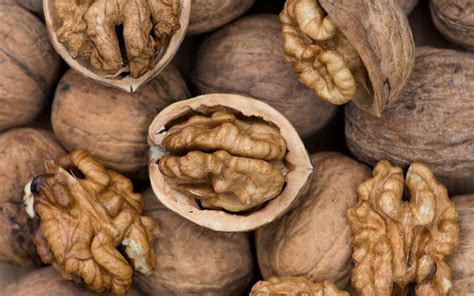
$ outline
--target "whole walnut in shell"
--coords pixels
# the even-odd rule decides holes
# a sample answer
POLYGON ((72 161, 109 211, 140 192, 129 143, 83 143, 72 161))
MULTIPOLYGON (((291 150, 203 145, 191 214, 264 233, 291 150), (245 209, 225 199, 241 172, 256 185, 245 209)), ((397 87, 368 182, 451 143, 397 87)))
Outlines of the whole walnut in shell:
POLYGON ((54 132, 62 144, 69 150, 81 148, 89 150, 93 156, 110 168, 134 178, 147 178, 146 166, 148 161, 146 137, 149 126, 155 115, 172 102, 190 97, 185 83, 176 69, 170 66, 136 93, 130 94, 110 87, 104 86, 90 79, 84 77, 74 70, 70 70, 63 76, 57 88, 52 108, 51 120, 54 132))
POLYGON ((57 77, 60 61, 49 41, 46 29, 43 23, 27 10, 13 3, 6 2, 0 4, 0 47, 0 131, 13 127, 23 125, 31 121, 40 113, 51 90, 54 81, 57 77))
POLYGON ((189 34, 197 34, 212 31, 228 23, 237 18, 250 8, 256 0, 192 0, 190 20, 187 32, 189 34))
POLYGON ((430 0, 430 9, 433 22, 437 29, 449 40, 466 48, 471 51, 474 51, 474 3, 470 0, 430 0))
POLYGON ((150 188, 143 193, 145 203, 144 214, 154 218, 158 226, 155 230, 156 240, 154 246, 156 257, 156 270, 152 275, 147 277, 139 275, 135 277, 137 287, 146 295, 186 295, 190 294, 203 295, 240 295, 248 285, 252 278, 254 264, 248 235, 241 233, 223 233, 213 231, 195 224, 166 209, 158 200, 150 188))
POLYGON ((245 17, 225 27, 214 33, 202 43, 197 54, 196 60, 192 74, 192 80, 197 89, 201 94, 218 92, 237 93, 253 97, 265 102, 275 108, 288 118, 302 138, 307 138, 323 127, 334 115, 337 108, 315 98, 313 93, 298 82, 297 76, 285 60, 278 18, 273 15, 254 15, 245 17))
POLYGON ((253 286, 251 291, 250 296, 268 296, 277 295, 298 296, 302 295, 315 296, 349 296, 349 293, 341 291, 333 284, 329 281, 325 281, 321 283, 315 283, 304 277, 273 277, 266 281, 259 281, 253 286))
POLYGON ((346 210, 356 204, 356 187, 370 175, 367 167, 349 158, 337 153, 318 153, 311 156, 314 170, 309 188, 301 197, 299 203, 280 219, 271 224, 257 230, 256 235, 257 256, 261 273, 265 279, 275 276, 304 276, 315 282, 332 281, 340 287, 344 287, 348 282, 352 266, 351 257, 351 241, 350 226, 346 216, 346 210))
POLYGON ((55 139, 52 133, 44 130, 28 128, 18 128, 0 134, 0 226, 0 261, 3 261, 19 265, 30 266, 40 262, 34 246, 31 240, 31 232, 28 226, 26 213, 23 209, 22 200, 24 186, 36 175, 44 172, 43 162, 48 159, 56 158, 64 154, 64 151, 55 139))
POLYGON ((378 160, 386 159, 397 165, 406 167, 411 162, 422 162, 432 169, 436 175, 452 183, 449 189, 466 191, 462 188, 458 189, 455 183, 463 182, 472 184, 474 173, 474 81, 474 54, 456 51, 430 48, 417 49, 417 56, 413 74, 407 86, 397 102, 385 111, 383 118, 377 118, 364 113, 351 104, 346 107, 345 118, 346 123, 345 130, 347 142, 351 151, 358 159, 374 165, 378 160))
POLYGON ((460 232, 460 245, 457 251, 449 258, 449 264, 453 270, 454 285, 452 295, 474 295, 474 251, 473 247, 474 233, 474 195, 457 196, 452 199, 456 205, 459 216, 460 232))

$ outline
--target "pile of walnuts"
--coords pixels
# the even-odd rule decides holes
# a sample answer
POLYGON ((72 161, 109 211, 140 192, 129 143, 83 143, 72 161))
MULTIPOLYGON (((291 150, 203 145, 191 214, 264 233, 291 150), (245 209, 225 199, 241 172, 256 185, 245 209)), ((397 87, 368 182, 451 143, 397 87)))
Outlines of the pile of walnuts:
POLYGON ((0 253, 0 295, 140 295, 369 296, 414 295, 425 296, 474 295, 474 4, 469 0, 83 0, 0 0, 0 253))

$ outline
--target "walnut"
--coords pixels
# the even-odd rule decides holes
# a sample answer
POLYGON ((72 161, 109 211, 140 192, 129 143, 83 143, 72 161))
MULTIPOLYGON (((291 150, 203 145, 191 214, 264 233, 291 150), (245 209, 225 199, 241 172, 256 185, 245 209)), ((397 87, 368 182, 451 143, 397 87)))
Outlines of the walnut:
POLYGON ((187 33, 193 35, 212 31, 232 21, 244 13, 254 4, 255 0, 226 0, 222 1, 216 0, 192 0, 190 20, 187 33))
POLYGON ((23 7, 32 12, 38 16, 42 18, 44 17, 43 9, 42 0, 0 0, 0 2, 13 2, 23 7))
POLYGON ((93 291, 100 292, 111 290, 114 294, 125 295, 130 286, 133 273, 132 267, 143 274, 151 274, 155 268, 155 256, 151 244, 153 238, 154 220, 141 214, 143 200, 140 194, 133 193, 133 186, 129 180, 115 172, 108 170, 100 163, 95 160, 84 150, 77 150, 56 161, 45 162, 46 174, 35 177, 29 186, 25 186, 25 207, 28 214, 37 225, 33 239, 39 253, 44 263, 52 264, 62 277, 69 280, 82 281, 93 291), (122 245, 129 263, 117 249, 118 245, 122 245))
POLYGON ((358 187, 359 202, 356 206, 348 210, 348 217, 350 221, 353 235, 353 258, 355 266, 352 272, 352 285, 360 295, 405 295, 409 283, 416 282, 416 295, 448 295, 452 287, 452 271, 445 258, 454 253, 459 243, 458 213, 453 202, 449 200, 446 188, 437 181, 433 173, 425 166, 419 163, 413 163, 409 168, 404 182, 402 169, 391 165, 388 161, 382 160, 375 166, 372 177, 358 187), (408 188, 411 199, 407 201, 402 200, 404 185, 408 188))
POLYGON ((409 25, 405 15, 396 2, 391 0, 376 1, 360 0, 350 2, 322 0, 287 0, 284 9, 280 14, 285 56, 299 75, 300 82, 314 91, 318 97, 334 104, 343 104, 353 100, 358 107, 374 115, 380 117, 384 107, 394 102, 405 85, 412 70, 414 59, 414 43, 409 25))
POLYGON ((155 231, 156 242, 154 244, 157 265, 156 270, 152 275, 148 277, 137 275, 135 281, 137 288, 146 295, 205 295, 209 296, 228 295, 241 295, 252 279, 254 263, 248 234, 240 233, 227 233, 217 232, 197 225, 166 209, 158 200, 150 188, 143 193, 145 203, 144 214, 154 218, 157 224, 155 231))
POLYGON ((0 134, 0 239, 0 261, 8 262, 13 264, 25 266, 32 266, 41 262, 37 254, 33 243, 31 240, 31 232, 28 226, 26 213, 23 209, 22 204, 23 188, 28 181, 35 176, 44 172, 43 163, 46 159, 56 158, 64 154, 64 151, 54 138, 52 133, 44 130, 28 128, 17 128, 0 134))
POLYGON ((418 0, 398 0, 398 2, 400 6, 405 13, 407 15, 411 13, 417 4, 418 2, 418 0))
POLYGON ((341 291, 333 284, 329 281, 325 281, 321 283, 314 283, 304 277, 283 277, 281 278, 273 277, 266 281, 259 281, 252 287, 251 296, 260 296, 283 295, 292 295, 296 296, 300 295, 327 296, 349 296, 349 293, 341 291))
POLYGON ((0 1, 0 82, 0 131, 23 125, 33 120, 42 110, 58 73, 60 61, 49 41, 45 26, 32 14, 25 9, 15 4, 0 1))
POLYGON ((370 176, 369 171, 367 167, 349 158, 337 153, 318 153, 311 155, 312 162, 315 167, 308 190, 300 198, 299 203, 280 219, 256 231, 256 247, 258 261, 261 273, 265 280, 273 276, 303 276, 314 282, 331 281, 342 288, 348 283, 352 267, 351 254, 352 255, 350 225, 346 217, 346 210, 355 205, 357 201, 356 187, 370 176))
POLYGON ((248 231, 270 222, 284 213, 300 193, 311 175, 312 168, 303 144, 292 126, 284 117, 271 107, 261 102, 250 98, 232 94, 212 94, 174 103, 159 113, 152 123, 149 130, 149 143, 152 147, 149 166, 151 183, 154 191, 160 200, 165 206, 197 224, 219 231, 248 231))
POLYGON ((433 22, 437 29, 449 40, 466 48, 471 51, 474 51, 474 6, 471 0, 457 0, 453 1, 443 0, 430 0, 430 9, 433 22))
POLYGON ((114 1, 110 0, 87 0, 81 1, 59 0, 45 0, 44 4, 46 20, 53 44, 58 52, 72 68, 91 78, 115 87, 131 92, 135 91, 142 85, 154 77, 168 64, 178 48, 184 36, 189 19, 190 7, 190 0, 137 0, 133 1, 123 0, 114 1))
POLYGON ((104 86, 82 76, 76 71, 72 70, 68 71, 61 80, 58 86, 53 103, 51 119, 54 132, 63 145, 70 151, 75 149, 82 148, 88 149, 92 155, 109 167, 117 171, 133 178, 143 179, 148 178, 147 169, 148 158, 147 154, 149 146, 146 142, 148 128, 155 115, 169 104, 177 100, 188 98, 189 94, 186 85, 177 70, 169 66, 154 79, 135 94, 129 94, 113 88, 104 86))
POLYGON ((204 40, 198 51, 191 77, 196 88, 200 94, 217 93, 237 93, 256 98, 270 105, 287 117, 297 130, 301 137, 307 138, 323 128, 335 115, 336 107, 320 100, 315 100, 312 92, 298 82, 297 76, 284 58, 283 48, 278 17, 274 15, 252 15, 243 18, 221 29, 204 40))
POLYGON ((350 104, 346 107, 345 118, 345 131, 348 147, 357 158, 372 165, 381 159, 386 159, 397 165, 407 167, 410 162, 422 162, 432 169, 448 186, 450 192, 462 193, 472 191, 474 172, 474 106, 474 80, 469 78, 474 76, 474 54, 450 50, 437 49, 424 47, 417 50, 417 56, 413 75, 398 101, 385 111, 383 118, 376 118, 362 112, 350 104))
POLYGON ((474 292, 474 249, 472 248, 474 239, 474 194, 469 195, 458 196, 451 199, 455 202, 457 210, 459 214, 460 234, 460 245, 458 249, 449 260, 449 264, 453 270, 454 285, 453 286, 452 295, 472 295, 474 292))

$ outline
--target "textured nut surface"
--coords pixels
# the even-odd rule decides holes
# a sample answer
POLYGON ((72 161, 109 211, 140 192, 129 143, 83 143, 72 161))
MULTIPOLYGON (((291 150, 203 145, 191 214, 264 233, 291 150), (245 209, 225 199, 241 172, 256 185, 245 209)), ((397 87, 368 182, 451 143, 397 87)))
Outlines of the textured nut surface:
POLYGON ((154 218, 157 224, 155 231, 156 240, 154 244, 157 265, 156 270, 152 275, 147 277, 138 274, 135 279, 137 286, 145 295, 186 295, 190 294, 205 295, 240 295, 248 285, 252 278, 254 264, 248 235, 241 233, 221 233, 197 225, 168 210, 160 204, 150 188, 143 193, 145 203, 144 214, 154 218))
POLYGON ((44 17, 43 9, 42 0, 0 0, 0 2, 14 2, 23 7, 27 9, 35 14, 40 17, 44 17))
POLYGON ((410 162, 422 162, 432 169, 438 176, 450 178, 474 178, 474 108, 474 55, 466 52, 428 48, 420 48, 417 52, 417 56, 413 74, 405 90, 396 103, 385 111, 383 118, 376 118, 362 112, 352 105, 347 105, 345 116, 346 123, 345 132, 348 145, 352 153, 359 159, 365 162, 373 164, 382 159, 386 159, 397 165, 406 167, 410 162))
POLYGON ((322 99, 335 104, 344 104, 352 99, 359 108, 379 117, 386 106, 394 102, 406 83, 412 70, 414 59, 414 43, 406 17, 396 1, 386 0, 381 1, 361 0, 347 2, 339 0, 287 0, 284 9, 280 14, 285 56, 299 76, 300 82, 312 90, 322 99))
POLYGON ((329 281, 325 281, 321 283, 314 283, 304 277, 283 277, 281 278, 273 277, 266 281, 258 281, 252 288, 250 295, 255 296, 287 295, 296 296, 300 295, 317 296, 349 296, 349 293, 341 291, 333 284, 329 281))
POLYGON ((328 280, 343 288, 348 282, 352 266, 351 259, 351 234, 349 222, 346 217, 346 210, 356 204, 357 198, 356 189, 359 184, 368 178, 369 174, 367 167, 349 158, 337 153, 318 153, 311 156, 314 170, 309 188, 301 197, 299 203, 280 219, 256 231, 256 238, 257 256, 261 273, 265 280, 273 276, 303 276, 315 282, 328 280))
POLYGON ((185 83, 176 69, 171 66, 167 68, 135 94, 129 94, 113 88, 104 86, 84 77, 74 70, 68 71, 61 80, 58 86, 53 103, 51 120, 54 132, 63 145, 69 150, 81 148, 89 150, 92 155, 109 167, 134 178, 147 178, 146 170, 148 146, 146 142, 146 137, 149 125, 155 116, 165 107, 171 103, 189 97, 189 93, 185 83))
POLYGON ((415 6, 417 5, 418 1, 419 0, 399 0, 398 2, 400 6, 407 15, 411 13, 415 6))
POLYGON ((48 159, 56 158, 64 154, 64 151, 56 141, 51 133, 40 129, 22 128, 18 128, 0 134, 0 230, 0 261, 26 266, 30 266, 36 263, 40 263, 34 246, 31 240, 31 233, 28 227, 26 214, 23 209, 22 204, 23 189, 32 177, 44 172, 43 162, 48 159))
POLYGON ((302 138, 310 136, 323 127, 335 115, 336 107, 315 98, 313 93, 298 82, 297 77, 284 57, 283 46, 278 18, 273 15, 256 15, 245 17, 219 30, 204 41, 199 49, 192 75, 193 82, 200 94, 222 92, 238 93, 256 98, 267 103, 285 115, 295 127, 302 138))
POLYGON ((228 23, 237 18, 250 8, 256 0, 223 0, 218 1, 214 0, 192 0, 190 21, 187 33, 190 34, 197 34, 212 31, 228 23))
POLYGON ((33 239, 43 263, 51 263, 63 278, 85 283, 89 289, 98 292, 111 291, 117 295, 126 295, 132 280, 133 268, 143 274, 151 274, 155 267, 155 255, 151 246, 155 224, 152 218, 141 216, 143 200, 140 194, 133 193, 133 185, 128 179, 110 170, 106 170, 104 166, 95 160, 85 150, 77 150, 55 161, 45 162, 46 174, 36 176, 25 190, 25 206, 36 227, 33 239), (123 245, 124 251, 129 262, 125 258, 117 249, 119 245, 123 245))
POLYGON ((370 295, 393 295, 392 293, 404 295, 408 289, 408 284, 415 282, 417 295, 448 295, 452 289, 452 271, 446 259, 455 251, 459 244, 459 234, 458 215, 454 202, 450 201, 445 187, 437 181, 433 173, 425 166, 419 163, 411 164, 404 181, 402 169, 393 166, 384 159, 375 166, 372 177, 358 187, 359 200, 356 206, 348 210, 347 214, 351 224, 353 239, 353 259, 355 266, 352 272, 352 285, 361 296, 370 295), (401 200, 405 185, 408 189, 410 201, 401 200))
POLYGON ((12 3, 0 3, 0 37, 2 41, 0 47, 0 131, 13 127, 23 125, 31 121, 41 112, 47 96, 57 75, 60 61, 49 41, 44 24, 24 8, 12 3))

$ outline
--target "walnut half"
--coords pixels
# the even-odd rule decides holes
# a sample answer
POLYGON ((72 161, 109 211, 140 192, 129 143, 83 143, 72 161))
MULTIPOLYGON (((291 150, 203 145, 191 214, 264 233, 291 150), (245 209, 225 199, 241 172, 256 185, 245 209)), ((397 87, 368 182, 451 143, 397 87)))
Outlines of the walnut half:
POLYGON ((144 274, 151 274, 155 268, 155 256, 151 245, 155 223, 152 218, 141 216, 143 200, 140 194, 133 193, 132 183, 124 177, 112 171, 107 170, 84 150, 77 150, 57 161, 49 161, 45 164, 46 174, 38 176, 26 187, 25 204, 27 212, 36 226, 33 240, 44 263, 49 263, 66 279, 85 283, 92 291, 101 292, 110 290, 117 295, 125 295, 130 287, 134 269, 144 274), (125 256, 118 250, 119 246, 124 249, 125 256))
POLYGON ((316 296, 349 296, 349 293, 340 290, 332 283, 328 281, 325 281, 321 283, 315 283, 304 277, 273 277, 266 281, 260 281, 255 284, 250 292, 250 296, 269 296, 280 295, 297 296, 301 295, 316 296))

